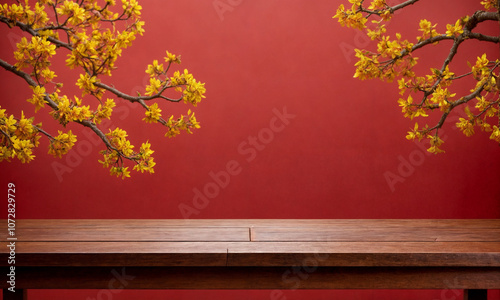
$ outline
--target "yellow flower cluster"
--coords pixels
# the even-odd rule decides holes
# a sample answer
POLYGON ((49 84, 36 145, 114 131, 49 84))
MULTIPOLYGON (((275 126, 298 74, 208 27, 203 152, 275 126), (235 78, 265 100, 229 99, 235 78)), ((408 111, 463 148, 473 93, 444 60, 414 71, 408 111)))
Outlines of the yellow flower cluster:
POLYGON ((419 27, 421 28, 417 29, 422 32, 422 35, 418 37, 417 38, 418 41, 422 41, 425 40, 430 39, 439 35, 439 33, 435 30, 436 24, 432 25, 432 23, 426 19, 422 19, 419 23, 419 27))
MULTIPOLYGON (((361 80, 370 79, 378 79, 390 82, 397 79, 399 90, 401 97, 398 102, 405 117, 412 119, 416 117, 428 117, 430 112, 439 109, 442 114, 442 118, 446 118, 453 108, 474 100, 476 112, 472 113, 469 108, 464 109, 468 118, 460 118, 456 125, 465 135, 470 136, 474 134, 474 129, 477 125, 484 131, 491 131, 491 140, 500 141, 498 126, 494 125, 490 119, 495 118, 500 125, 498 70, 500 66, 500 60, 491 61, 484 55, 478 58, 474 65, 470 64, 471 72, 463 75, 457 76, 450 70, 448 61, 439 69, 430 68, 430 74, 423 76, 417 76, 413 70, 418 58, 413 56, 415 51, 430 44, 436 44, 443 40, 458 40, 470 38, 463 32, 472 17, 464 17, 459 19, 453 24, 446 24, 446 33, 440 34, 436 29, 437 25, 425 19, 420 20, 415 44, 407 40, 398 33, 392 38, 386 34, 387 31, 384 22, 391 18, 396 6, 390 7, 385 0, 366 1, 362 0, 348 0, 352 7, 348 10, 341 3, 333 17, 338 20, 341 25, 364 31, 371 40, 376 41, 376 50, 355 49, 356 60, 354 77, 361 80), (455 80, 469 75, 477 81, 469 96, 457 97, 450 87, 455 80), (366 24, 368 17, 375 17, 369 29, 366 24), (416 102, 411 94, 420 94, 423 96, 416 102), (404 96, 408 91, 410 95, 404 96)), ((427 138, 431 145, 428 151, 432 153, 439 153, 444 152, 441 148, 443 142, 437 134, 444 122, 429 129, 428 125, 419 128, 417 122, 412 130, 408 132, 406 138, 410 140, 427 138)), ((494 0, 486 0, 480 2, 487 9, 498 10, 498 2, 494 0)), ((397 9, 403 8, 399 5, 397 9)))
MULTIPOLYGON (((8 115, 5 109, 0 108, 0 162, 4 160, 11 161, 11 159, 16 158, 23 163, 28 163, 34 159, 34 157, 32 150, 39 145, 40 136, 38 134, 38 129, 33 126, 33 118, 25 118, 23 111, 19 120, 12 115, 8 115)), ((37 126, 40 127, 41 123, 37 126)))
POLYGON ((333 18, 338 20, 341 25, 352 28, 362 30, 366 29, 367 16, 372 14, 376 15, 380 17, 380 21, 374 21, 374 23, 378 24, 382 21, 387 21, 391 19, 392 15, 391 8, 387 4, 385 0, 372 0, 367 8, 363 7, 364 0, 348 0, 352 4, 350 10, 346 10, 345 6, 342 4, 340 4, 333 18), (363 13, 368 14, 364 17, 363 13))
POLYGON ((427 138, 429 138, 430 143, 431 147, 427 149, 427 151, 434 154, 442 153, 446 152, 440 148, 444 142, 439 136, 435 135, 428 135, 427 138))
POLYGON ((447 24, 446 27, 447 29, 446 34, 447 36, 456 37, 462 34, 463 34, 463 23, 466 23, 462 21, 464 20, 458 19, 454 25, 450 24, 447 24))
POLYGON ((151 155, 154 153, 149 142, 143 143, 140 148, 139 152, 132 151, 134 147, 127 138, 127 132, 119 128, 110 131, 106 135, 110 141, 111 147, 106 150, 100 151, 103 156, 104 160, 99 160, 103 167, 111 169, 109 174, 124 178, 130 177, 130 172, 127 167, 123 167, 122 160, 126 158, 135 162, 134 170, 143 172, 154 173, 154 167, 156 164, 153 157, 151 155))
POLYGON ((151 145, 149 142, 147 142, 142 144, 139 152, 137 156, 139 159, 136 160, 136 164, 133 169, 137 171, 141 171, 141 173, 145 172, 154 173, 154 167, 156 164, 153 157, 151 156, 154 152, 154 151, 150 149, 151 145))
POLYGON ((48 153, 56 157, 61 158, 62 158, 63 155, 67 154, 70 149, 74 146, 77 140, 76 135, 72 134, 71 130, 70 129, 67 133, 61 132, 63 131, 58 131, 59 135, 52 140, 51 139, 51 143, 49 147, 49 151, 48 153))
POLYGON ((492 133, 490 137, 490 139, 491 139, 499 143, 500 143, 500 128, 495 125, 493 127, 492 133))
POLYGON ((362 13, 358 11, 358 7, 353 3, 351 10, 346 10, 342 3, 338 8, 336 13, 333 18, 337 18, 340 24, 343 26, 362 30, 366 27, 365 22, 366 24, 367 20, 362 13))
POLYGON ((77 25, 82 24, 88 19, 90 13, 88 12, 76 2, 65 0, 62 4, 62 5, 56 8, 56 11, 58 15, 63 16, 68 16, 67 23, 77 26, 77 25))
POLYGON ((82 100, 75 96, 74 97, 74 101, 72 101, 65 95, 59 97, 58 93, 54 93, 49 96, 57 105, 57 109, 50 114, 64 126, 72 121, 76 121, 81 122, 89 119, 92 117, 93 113, 89 105, 86 106, 82 105, 82 100))
POLYGON ((99 104, 97 109, 94 113, 92 120, 95 124, 100 124, 103 119, 110 119, 113 111, 113 109, 116 105, 113 99, 108 98, 104 104, 99 104))
POLYGON ((194 107, 205 97, 204 95, 206 91, 205 86, 204 88, 205 83, 198 82, 194 79, 193 75, 189 73, 185 68, 183 73, 176 71, 170 79, 170 85, 177 88, 176 90, 183 92, 183 99, 185 103, 191 103, 194 107), (182 91, 181 86, 186 86, 184 90, 182 91))
POLYGON ((36 29, 44 26, 49 20, 47 13, 45 11, 45 7, 44 5, 46 1, 37 1, 34 8, 32 9, 29 4, 29 0, 25 0, 24 5, 20 3, 11 5, 5 4, 0 4, 0 15, 5 17, 11 20, 11 25, 14 26, 16 21, 22 22, 28 24, 32 24, 32 27, 36 29))
POLYGON ((477 81, 475 88, 470 91, 473 92, 480 90, 486 91, 484 95, 479 95, 475 97, 476 103, 474 107, 477 113, 475 115, 467 105, 464 110, 467 115, 467 118, 460 118, 456 125, 466 136, 471 136, 475 133, 474 128, 479 126, 482 131, 491 132, 490 139, 500 142, 498 135, 498 126, 492 124, 491 117, 498 121, 500 117, 499 113, 500 109, 500 100, 498 97, 499 90, 497 82, 498 75, 493 73, 494 67, 490 70, 491 65, 496 66, 500 65, 500 60, 497 59, 495 62, 490 62, 485 54, 477 58, 475 65, 470 65, 473 78, 477 81), (488 97, 490 94, 497 95, 493 97, 488 97))
POLYGON ((174 116, 171 116, 167 122, 166 126, 169 129, 165 135, 167 137, 174 137, 180 133, 181 129, 189 133, 192 133, 191 129, 194 128, 198 129, 200 126, 199 122, 196 119, 194 112, 191 112, 191 110, 188 110, 187 116, 182 115, 178 118, 174 120, 174 116))
POLYGON ((39 80, 43 79, 46 82, 50 82, 56 76, 54 72, 49 69, 50 64, 50 59, 56 52, 56 46, 47 40, 47 37, 33 36, 30 42, 24 36, 17 45, 17 49, 14 53, 14 57, 17 61, 15 67, 20 70, 24 69, 28 67, 32 68, 31 75, 36 77, 39 80))
MULTIPOLYGON (((182 92, 182 98, 180 99, 166 99, 172 101, 178 101, 182 100, 195 106, 205 97, 206 90, 204 86, 205 84, 198 81, 192 76, 186 68, 182 73, 176 70, 171 77, 167 77, 167 73, 172 63, 181 64, 180 56, 171 53, 167 51, 164 60, 168 65, 167 67, 155 60, 147 66, 146 72, 150 77, 149 85, 146 86, 146 95, 149 96, 160 94, 166 89, 173 88, 178 92, 182 92)), ((182 115, 177 119, 173 115, 166 121, 162 119, 161 110, 156 102, 147 107, 143 121, 150 123, 156 123, 161 121, 168 129, 165 136, 169 137, 173 137, 177 135, 183 130, 189 133, 192 133, 191 129, 196 128, 200 128, 200 124, 196 119, 194 113, 189 110, 187 116, 182 115)))
POLYGON ((498 9, 498 4, 497 0, 483 0, 480 2, 482 6, 483 5, 486 10, 494 9, 498 9))
POLYGON ((80 74, 80 76, 76 83, 76 84, 82 91, 82 97, 86 95, 87 94, 94 94, 97 89, 98 88, 94 85, 97 81, 97 80, 96 76, 90 76, 90 75, 86 73, 87 74, 80 74))
POLYGON ((36 85, 38 86, 30 86, 33 91, 33 96, 27 100, 29 102, 35 105, 35 111, 36 113, 39 109, 43 108, 46 102, 45 98, 46 94, 45 95, 46 92, 45 87, 36 85))
POLYGON ((427 117, 428 115, 424 109, 419 105, 413 103, 413 98, 410 94, 407 99, 400 98, 398 101, 400 107, 401 105, 402 109, 402 113, 403 112, 405 117, 412 119, 415 117, 423 116, 421 117, 427 117))
POLYGON ((145 113, 146 117, 142 120, 148 123, 156 123, 160 120, 161 116, 161 111, 163 111, 159 108, 157 103, 155 103, 148 107, 148 109, 145 113))
POLYGON ((166 51, 167 56, 165 58, 165 62, 169 63, 173 62, 174 63, 180 64, 181 62, 180 55, 175 55, 171 53, 168 51, 166 51))
POLYGON ((448 89, 447 88, 443 88, 439 85, 432 94, 430 101, 438 105, 441 111, 445 112, 449 109, 450 105, 453 100, 452 98, 456 96, 456 93, 450 93, 448 89))
MULTIPOLYGON (((130 96, 120 91, 111 84, 106 84, 102 77, 109 76, 116 67, 116 61, 138 36, 144 33, 144 22, 140 20, 142 7, 137 0, 56 0, 22 0, 12 4, 0 4, 0 18, 11 27, 18 27, 31 36, 22 38, 18 43, 14 55, 15 63, 6 69, 26 79, 32 90, 32 97, 26 100, 33 104, 35 113, 49 106, 51 116, 64 126, 71 122, 76 122, 93 130, 103 141, 105 145, 103 165, 110 169, 110 173, 125 178, 131 176, 128 167, 124 166, 124 160, 135 162, 134 170, 152 173, 155 164, 149 142, 144 143, 138 152, 134 152, 134 146, 128 141, 126 132, 118 128, 104 135, 98 127, 104 119, 110 119, 116 104, 113 99, 102 100, 106 92, 131 102, 138 102, 146 109, 144 121, 148 123, 160 123, 168 128, 167 136, 173 136, 182 130, 189 131, 200 126, 192 112, 174 120, 173 116, 168 120, 163 120, 158 102, 147 106, 144 101, 157 100, 166 100, 172 102, 183 102, 196 106, 205 96, 205 84, 198 81, 187 70, 168 73, 172 64, 181 64, 180 56, 166 51, 164 59, 165 66, 156 60, 147 67, 146 73, 150 75, 145 95, 130 96), (51 69, 51 60, 60 56, 55 53, 66 51, 65 63, 70 69, 79 68, 80 74, 75 83, 81 92, 81 96, 62 94, 62 83, 54 81, 57 76, 51 69), (172 99, 163 94, 169 88, 183 94, 180 98, 172 99)), ((19 120, 2 112, 0 119, 1 148, 0 161, 16 157, 23 162, 33 161, 32 149, 38 146, 39 133, 47 136, 50 141, 49 154, 60 158, 72 148, 76 142, 76 136, 71 132, 60 132, 55 138, 40 128, 31 124, 32 120, 23 116, 19 120)))
MULTIPOLYGON (((175 71, 173 75, 169 78, 165 75, 170 67, 171 63, 181 64, 180 57, 167 51, 164 59, 168 66, 165 70, 164 66, 157 61, 159 60, 154 60, 153 63, 148 66, 145 72, 150 76, 149 83, 146 87, 146 95, 149 96, 160 94, 167 88, 173 88, 177 91, 183 93, 182 99, 183 99, 185 103, 190 103, 195 106, 204 98, 206 90, 204 86, 205 84, 198 81, 185 68, 182 74, 180 71, 175 71)), ((147 123, 152 120, 146 119, 147 123)))

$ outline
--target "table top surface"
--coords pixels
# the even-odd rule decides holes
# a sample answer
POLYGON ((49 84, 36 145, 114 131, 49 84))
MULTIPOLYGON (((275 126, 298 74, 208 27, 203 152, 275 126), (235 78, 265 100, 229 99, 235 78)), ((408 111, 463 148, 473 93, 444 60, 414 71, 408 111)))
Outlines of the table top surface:
POLYGON ((346 267, 500 267, 500 220, 470 220, 394 219, 390 220, 344 219, 331 220, 315 219, 256 219, 142 220, 138 219, 122 220, 111 219, 105 220, 68 219, 48 220, 16 220, 15 236, 8 236, 7 220, 1 220, 6 229, 0 247, 0 266, 7 266, 10 242, 15 241, 16 266, 246 266, 291 266, 298 265, 346 267))

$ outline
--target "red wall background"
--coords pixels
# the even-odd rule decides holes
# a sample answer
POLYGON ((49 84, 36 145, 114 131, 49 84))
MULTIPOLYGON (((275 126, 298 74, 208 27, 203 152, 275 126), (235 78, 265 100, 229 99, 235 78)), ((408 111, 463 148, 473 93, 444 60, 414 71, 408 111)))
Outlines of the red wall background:
MULTIPOLYGON (((145 67, 155 59, 162 59, 166 50, 182 55, 183 63, 179 68, 188 68, 198 80, 206 82, 207 98, 194 110, 203 127, 192 135, 185 134, 173 139, 163 138, 164 128, 142 123, 143 109, 119 101, 111 127, 118 126, 128 131, 136 146, 147 139, 151 142, 157 164, 154 175, 133 173, 132 178, 124 181, 111 176, 97 162, 102 145, 78 126, 68 126, 79 136, 79 144, 63 160, 47 156, 46 140, 36 152, 37 159, 29 164, 1 162, 1 187, 13 181, 17 188, 17 218, 385 218, 500 218, 500 148, 482 131, 468 139, 451 125, 442 130, 446 134, 445 155, 426 155, 421 145, 405 140, 405 134, 414 123, 403 117, 397 104, 397 85, 353 79, 355 57, 352 49, 377 46, 353 30, 342 28, 332 17, 341 0, 197 0, 169 1, 151 0, 142 2, 146 33, 125 51, 112 78, 102 79, 129 93, 144 89, 146 82, 145 67), (217 187, 214 176, 227 169, 228 163, 238 166, 227 182, 217 187), (204 207, 194 207, 193 202, 197 190, 205 193, 210 202, 204 207), (220 3, 230 5, 231 10, 217 11, 214 5, 220 3), (181 213, 182 206, 197 209, 195 214, 181 213), (387 182, 386 175, 399 176, 399 181, 387 182)), ((390 24, 409 38, 417 34, 418 21, 423 17, 438 24, 437 30, 444 33, 446 24, 482 8, 479 1, 449 1, 420 2, 398 14, 390 24)), ((458 299, 460 291, 282 291, 287 299, 458 299)), ((272 299, 269 291, 118 291, 112 299, 272 299)), ((12 113, 33 113, 33 106, 25 101, 30 95, 30 90, 22 80, 0 69, 1 107, 12 113)), ((486 51, 491 59, 498 58, 498 47, 483 43, 474 43, 459 50, 457 61, 452 66, 457 74, 468 69, 463 60, 475 61, 476 57, 486 51)), ((98 290, 82 291, 30 291, 38 299, 96 299, 98 290)), ((419 69, 425 72, 431 67, 440 67, 449 49, 445 46, 434 46, 422 52, 419 69)), ((12 61, 13 45, 23 34, 0 25, 0 57, 12 61)), ((56 131, 58 125, 42 110, 36 117, 47 130, 56 131)), ((164 103, 162 112, 186 112, 189 107, 164 103)), ((498 24, 493 23, 481 28, 498 35, 498 24)), ((77 76, 75 72, 59 73, 59 79, 77 76)), ((69 80, 65 87, 68 93, 77 92, 69 80)), ((489 299, 500 299, 499 291, 492 291, 489 299)))

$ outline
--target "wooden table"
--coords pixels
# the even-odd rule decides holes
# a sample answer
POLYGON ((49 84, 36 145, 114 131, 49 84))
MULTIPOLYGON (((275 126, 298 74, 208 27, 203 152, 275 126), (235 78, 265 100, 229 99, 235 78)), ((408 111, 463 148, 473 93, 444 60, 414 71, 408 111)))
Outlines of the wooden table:
POLYGON ((0 265, 3 276, 4 299, 26 299, 28 289, 273 289, 465 289, 465 299, 486 299, 487 289, 500 289, 500 220, 16 220, 15 250, 15 293, 8 291, 7 275, 13 265, 8 263, 10 241, 5 234, 0 250, 0 265))

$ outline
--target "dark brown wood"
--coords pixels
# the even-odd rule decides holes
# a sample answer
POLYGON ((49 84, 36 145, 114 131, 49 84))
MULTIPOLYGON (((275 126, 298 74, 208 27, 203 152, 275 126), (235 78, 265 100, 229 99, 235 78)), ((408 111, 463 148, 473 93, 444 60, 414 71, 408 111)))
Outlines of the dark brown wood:
POLYGON ((19 278, 16 282, 16 287, 23 288, 46 289, 105 289, 109 288, 140 289, 409 289, 498 289, 500 280, 500 268, 416 268, 412 267, 388 268, 365 268, 361 267, 339 268, 332 267, 308 268, 297 266, 288 267, 19 267, 19 278))
POLYGON ((487 290, 481 289, 471 289, 467 290, 464 290, 464 300, 487 300, 487 290))
MULTIPOLYGON (((25 289, 40 288, 129 288, 236 289, 289 289, 300 288, 323 289, 331 288, 418 289, 468 289, 467 295, 481 297, 482 289, 500 289, 500 220, 16 220, 16 287, 25 289)), ((6 235, 0 245, 0 266, 2 271, 8 267, 9 248, 6 235)), ((1 287, 7 288, 5 281, 1 287)))
MULTIPOLYGON (((16 266, 23 266, 227 266, 227 243, 211 242, 116 242, 16 242, 16 266)), ((0 258, 0 266, 3 258, 7 263, 7 254, 2 254, 0 258)), ((0 246, 6 248, 8 243, 2 242, 0 246)))
POLYGON ((320 266, 460 266, 500 266, 500 243, 480 242, 473 242, 467 243, 457 242, 345 242, 260 242, 256 243, 230 243, 228 250, 228 266, 274 266, 312 264, 320 266))
MULTIPOLYGON (((467 267, 500 266, 500 242, 409 242, 405 243, 389 242, 315 242, 311 243, 293 242, 125 242, 16 242, 17 266, 189 266, 277 266, 300 265, 329 266, 459 266, 467 267)), ((0 255, 0 264, 7 262, 7 253, 0 255)), ((0 242, 0 249, 7 249, 7 242, 0 242)))
POLYGON ((3 300, 27 300, 27 291, 23 289, 15 289, 15 292, 10 291, 6 289, 3 289, 3 300))

